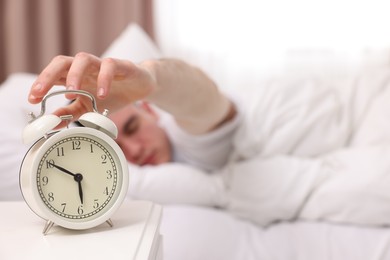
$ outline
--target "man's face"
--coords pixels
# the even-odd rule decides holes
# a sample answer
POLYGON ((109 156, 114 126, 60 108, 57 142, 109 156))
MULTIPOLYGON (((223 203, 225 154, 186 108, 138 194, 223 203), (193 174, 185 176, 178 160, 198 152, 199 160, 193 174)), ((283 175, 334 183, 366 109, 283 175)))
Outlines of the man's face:
POLYGON ((171 145, 165 132, 158 124, 158 117, 151 107, 146 104, 142 104, 139 108, 133 105, 129 105, 111 114, 110 117, 118 128, 118 135, 117 142, 122 149, 128 161, 138 165, 156 165, 171 161, 171 145))

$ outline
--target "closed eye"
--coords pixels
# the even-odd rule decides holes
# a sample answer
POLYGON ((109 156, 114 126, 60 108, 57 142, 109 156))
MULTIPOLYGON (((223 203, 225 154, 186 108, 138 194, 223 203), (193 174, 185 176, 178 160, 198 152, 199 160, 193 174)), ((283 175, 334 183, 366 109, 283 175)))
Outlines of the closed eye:
POLYGON ((126 135, 131 135, 137 132, 139 127, 140 121, 140 119, 138 115, 134 115, 130 116, 124 125, 123 129, 123 133, 126 135))

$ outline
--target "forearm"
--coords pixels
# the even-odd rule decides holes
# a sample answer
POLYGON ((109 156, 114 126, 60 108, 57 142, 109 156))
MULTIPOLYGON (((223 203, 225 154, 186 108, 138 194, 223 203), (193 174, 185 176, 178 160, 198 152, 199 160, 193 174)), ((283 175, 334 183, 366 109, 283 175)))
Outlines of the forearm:
POLYGON ((200 134, 208 132, 217 127, 225 121, 233 117, 235 113, 235 108, 231 101, 224 95, 220 92, 215 84, 207 75, 197 68, 175 59, 163 59, 155 61, 148 61, 142 64, 147 69, 154 75, 157 85, 153 92, 149 95, 147 99, 158 106, 162 109, 172 114, 180 126, 186 131, 192 134, 200 134))

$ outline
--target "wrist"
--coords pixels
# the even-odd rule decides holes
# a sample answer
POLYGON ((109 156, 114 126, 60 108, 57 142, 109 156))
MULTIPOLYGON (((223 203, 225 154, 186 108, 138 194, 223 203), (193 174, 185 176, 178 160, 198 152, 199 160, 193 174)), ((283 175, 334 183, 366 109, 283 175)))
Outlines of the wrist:
POLYGON ((210 131, 217 129, 222 126, 226 123, 227 123, 233 119, 234 119, 237 113, 236 107, 235 107, 234 103, 229 100, 229 106, 227 112, 224 117, 211 128, 210 131))

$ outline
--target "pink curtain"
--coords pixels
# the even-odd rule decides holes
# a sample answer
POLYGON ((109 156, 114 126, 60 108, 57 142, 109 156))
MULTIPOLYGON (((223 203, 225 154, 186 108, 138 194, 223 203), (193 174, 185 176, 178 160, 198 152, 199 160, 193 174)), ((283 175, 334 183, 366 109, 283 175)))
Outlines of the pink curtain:
POLYGON ((12 72, 29 72, 36 73, 42 70, 47 63, 55 56, 60 54, 67 55, 73 55, 80 51, 84 51, 99 55, 104 51, 113 39, 118 36, 128 23, 135 22, 142 26, 151 37, 153 37, 152 0, 0 0, 0 83, 12 72))

